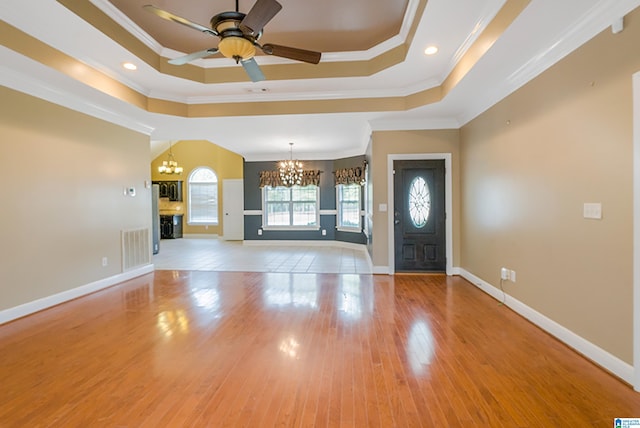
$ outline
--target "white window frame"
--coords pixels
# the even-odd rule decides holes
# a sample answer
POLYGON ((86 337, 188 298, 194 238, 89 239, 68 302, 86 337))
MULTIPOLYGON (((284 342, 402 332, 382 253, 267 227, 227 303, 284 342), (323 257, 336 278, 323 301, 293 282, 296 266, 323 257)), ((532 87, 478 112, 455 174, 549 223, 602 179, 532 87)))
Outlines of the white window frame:
POLYGON ((336 188, 335 195, 336 193, 336 228, 338 231, 349 232, 353 232, 358 233, 362 231, 362 194, 363 190, 360 184, 355 183, 353 184, 339 184, 335 186, 336 188), (348 186, 349 187, 358 187, 358 226, 345 226, 341 224, 342 212, 342 206, 341 193, 343 188, 348 186))
POLYGON ((189 175, 187 182, 187 224, 192 225, 219 225, 219 181, 217 175, 214 170, 209 167, 201 166, 193 169, 189 175), (192 197, 191 192, 193 184, 211 184, 215 186, 216 191, 215 200, 216 198, 215 209, 215 220, 209 221, 204 221, 192 220, 192 197), (208 182, 192 182, 192 178, 198 171, 203 169, 211 171, 215 177, 215 182, 212 183, 208 182))
MULTIPOLYGON (((301 186, 283 187, 292 192, 294 187, 314 187, 316 195, 315 203, 316 207, 316 214, 315 225, 309 226, 297 225, 293 225, 293 204, 300 201, 293 201, 290 192, 289 211, 290 216, 289 225, 279 225, 275 226, 267 224, 267 215, 268 213, 266 196, 268 189, 273 187, 267 186, 263 187, 262 192, 262 229, 267 230, 295 231, 312 230, 320 230, 320 195, 319 186, 312 185, 308 186, 301 186)), ((312 201, 303 201, 307 203, 312 201)))
POLYGON ((372 224, 373 214, 373 199, 371 195, 372 189, 369 179, 369 166, 368 162, 365 166, 365 174, 364 172, 365 182, 363 183, 364 215, 363 232, 366 237, 369 238, 371 233, 370 228, 370 224, 372 224))

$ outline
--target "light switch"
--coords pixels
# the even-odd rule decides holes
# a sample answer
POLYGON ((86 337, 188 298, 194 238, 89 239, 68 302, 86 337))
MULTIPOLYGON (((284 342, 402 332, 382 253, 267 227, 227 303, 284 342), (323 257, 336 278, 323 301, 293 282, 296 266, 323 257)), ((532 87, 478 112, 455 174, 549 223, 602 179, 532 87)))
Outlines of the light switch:
POLYGON ((387 212, 387 204, 382 203, 380 204, 379 205, 379 212, 387 212))
POLYGON ((602 207, 601 203, 584 203, 583 213, 583 217, 587 219, 602 219, 602 207))

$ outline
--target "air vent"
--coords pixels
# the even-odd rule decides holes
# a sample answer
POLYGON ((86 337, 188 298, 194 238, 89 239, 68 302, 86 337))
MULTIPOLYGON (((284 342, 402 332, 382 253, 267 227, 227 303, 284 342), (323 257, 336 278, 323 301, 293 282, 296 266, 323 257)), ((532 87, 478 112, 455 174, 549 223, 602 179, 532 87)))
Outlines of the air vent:
POLYGON ((141 229, 137 229, 123 230, 121 235, 122 239, 123 271, 127 271, 140 266, 150 264, 151 260, 150 230, 146 227, 141 229))

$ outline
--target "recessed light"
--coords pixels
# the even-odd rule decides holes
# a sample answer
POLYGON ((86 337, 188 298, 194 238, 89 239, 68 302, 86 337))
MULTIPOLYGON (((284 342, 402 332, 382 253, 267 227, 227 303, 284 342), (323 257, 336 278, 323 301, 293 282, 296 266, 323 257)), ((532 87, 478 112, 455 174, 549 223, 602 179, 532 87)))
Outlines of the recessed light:
POLYGON ((134 64, 130 62, 126 62, 122 64, 123 67, 128 70, 137 70, 137 66, 134 64))
POLYGON ((438 52, 438 48, 435 46, 430 46, 426 48, 424 52, 427 55, 433 55, 438 52))

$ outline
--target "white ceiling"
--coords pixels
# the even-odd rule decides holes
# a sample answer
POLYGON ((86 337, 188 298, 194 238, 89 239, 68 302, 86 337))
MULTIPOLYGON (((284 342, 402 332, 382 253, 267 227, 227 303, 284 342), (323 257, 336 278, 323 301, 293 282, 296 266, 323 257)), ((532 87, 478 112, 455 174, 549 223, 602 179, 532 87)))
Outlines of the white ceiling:
MULTIPOLYGON (((533 0, 456 86, 441 101, 406 111, 301 114, 188 118, 151 113, 122 101, 21 54, 0 45, 0 83, 13 88, 148 134, 152 141, 152 157, 166 149, 170 140, 205 139, 238 153, 248 160, 276 160, 288 154, 289 142, 294 142, 294 155, 301 159, 330 159, 363 154, 373 130, 458 128, 516 89, 623 16, 640 5, 640 0, 533 0)), ((0 17, 9 24, 119 81, 146 96, 190 104, 303 100, 363 99, 405 96, 440 85, 474 41, 503 5, 506 0, 429 0, 414 37, 405 61, 370 76, 356 77, 273 80, 256 83, 246 80, 230 83, 200 83, 163 74, 151 67, 57 2, 49 0, 10 0, 0 3, 0 17), (128 73, 120 66, 125 60, 138 64, 138 71, 128 73), (440 50, 437 55, 428 57, 423 54, 424 47, 436 44, 440 50)), ((370 59, 404 42, 419 0, 409 0, 403 26, 398 35, 366 51, 325 53, 321 62, 338 62, 370 59)), ((163 47, 105 0, 90 0, 163 57, 171 58, 186 54, 163 47)), ((238 67, 238 74, 242 69, 227 58, 197 60, 196 65, 206 68, 238 67)), ((333 2, 354 7, 373 7, 384 0, 365 0, 356 2, 333 2)), ((292 62, 280 58, 260 56, 256 59, 260 65, 292 62)), ((168 31, 178 24, 165 22, 168 31)), ((316 24, 321 27, 323 17, 318 15, 316 24)), ((269 23, 262 39, 268 40, 269 23)), ((207 24, 208 16, 196 22, 207 24)), ((163 8, 166 0, 155 3, 163 8)), ((286 10, 288 1, 280 0, 286 10)))

